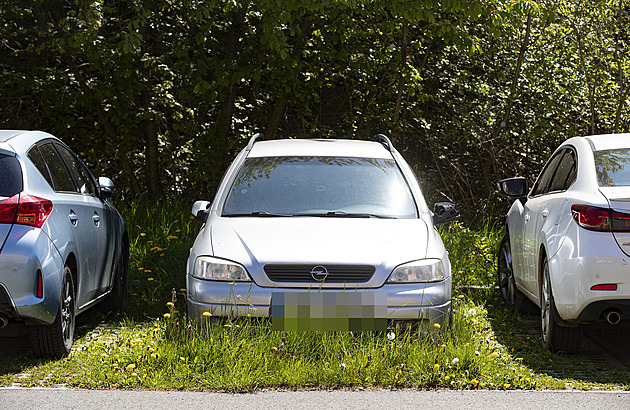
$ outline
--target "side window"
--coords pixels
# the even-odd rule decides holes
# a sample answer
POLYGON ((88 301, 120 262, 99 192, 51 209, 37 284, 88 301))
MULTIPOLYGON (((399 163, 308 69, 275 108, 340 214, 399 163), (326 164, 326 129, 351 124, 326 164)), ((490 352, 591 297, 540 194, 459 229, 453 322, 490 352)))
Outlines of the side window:
POLYGON ((46 180, 50 186, 54 188, 53 184, 48 167, 45 162, 39 149, 37 146, 33 146, 27 153, 28 158, 30 159, 46 180))
POLYGON ((78 188, 80 193, 90 195, 96 195, 96 185, 91 175, 80 161, 67 148, 60 144, 54 144, 66 164, 78 188))
POLYGON ((536 196, 544 194, 548 192, 549 185, 555 173, 557 167, 565 151, 566 150, 562 150, 552 157, 546 165, 539 176, 534 186, 530 195, 532 196, 536 196))
POLYGON ((48 168, 53 184, 53 190, 60 192, 70 192, 75 193, 76 191, 74 184, 68 171, 61 158, 50 142, 39 147, 39 150, 44 161, 48 168))
POLYGON ((19 161, 15 157, 6 155, 0 154, 0 197, 11 197, 23 190, 23 179, 22 172, 19 161))
POLYGON ((559 164, 551 183, 549 190, 549 192, 566 191, 575 180, 577 173, 577 164, 575 158, 575 152, 571 149, 567 149, 559 164))

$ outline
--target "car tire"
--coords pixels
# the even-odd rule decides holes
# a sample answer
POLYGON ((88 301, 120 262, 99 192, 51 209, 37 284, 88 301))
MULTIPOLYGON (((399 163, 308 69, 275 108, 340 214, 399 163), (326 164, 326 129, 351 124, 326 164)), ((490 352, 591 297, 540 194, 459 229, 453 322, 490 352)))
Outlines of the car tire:
POLYGON ((520 313, 536 313, 537 310, 533 303, 526 298, 524 294, 517 289, 515 282, 512 260, 511 246, 508 233, 506 233, 499 247, 497 272, 498 274, 498 285, 502 298, 508 307, 520 313))
POLYGON ((117 259, 114 272, 114 281, 112 289, 110 293, 100 305, 99 310, 104 313, 113 312, 125 312, 126 304, 128 281, 128 247, 123 244, 121 250, 121 252, 117 259))
POLYGON ((50 325, 29 325, 29 332, 32 352, 37 356, 41 357, 60 358, 69 354, 73 344, 75 325, 75 292, 71 269, 66 265, 63 270, 62 286, 62 290, 59 307, 54 322, 50 325))
POLYGON ((574 354, 578 352, 582 341, 583 333, 583 328, 580 326, 573 327, 563 326, 560 323, 560 317, 556 309, 550 279, 549 269, 547 260, 545 259, 542 266, 542 276, 540 293, 541 297, 540 301, 541 321, 541 334, 544 348, 555 353, 559 353, 574 354))

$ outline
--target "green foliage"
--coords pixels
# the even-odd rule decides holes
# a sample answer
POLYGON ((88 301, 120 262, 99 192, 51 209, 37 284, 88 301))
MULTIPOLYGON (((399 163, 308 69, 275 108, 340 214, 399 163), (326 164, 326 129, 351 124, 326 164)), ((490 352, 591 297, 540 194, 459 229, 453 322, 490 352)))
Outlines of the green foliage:
POLYGON ((594 133, 629 131, 627 25, 630 15, 622 1, 473 0, 368 2, 362 1, 300 1, 154 0, 106 2, 87 0, 73 2, 4 0, 0 9, 0 86, 0 125, 7 128, 38 128, 55 133, 71 145, 97 173, 115 179, 126 202, 143 195, 155 198, 185 196, 209 199, 230 160, 256 130, 270 137, 310 136, 368 138, 378 132, 388 133, 419 173, 431 200, 453 199, 470 216, 478 211, 497 214, 502 208, 486 206, 496 201, 495 181, 503 177, 520 175, 533 179, 556 144, 569 137, 594 133))

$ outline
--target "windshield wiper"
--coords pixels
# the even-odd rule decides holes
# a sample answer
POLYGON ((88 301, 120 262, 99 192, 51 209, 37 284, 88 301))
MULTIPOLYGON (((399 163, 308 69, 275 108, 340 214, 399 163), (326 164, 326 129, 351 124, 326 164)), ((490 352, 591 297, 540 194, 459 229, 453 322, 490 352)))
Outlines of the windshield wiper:
POLYGON ((314 213, 297 214, 293 216, 321 217, 328 217, 351 218, 369 218, 392 219, 397 219, 392 216, 374 214, 364 213, 349 213, 341 211, 328 211, 330 212, 314 213))
POLYGON ((290 217, 295 216, 290 214, 272 213, 265 211, 256 211, 249 213, 228 214, 222 215, 225 217, 290 217))

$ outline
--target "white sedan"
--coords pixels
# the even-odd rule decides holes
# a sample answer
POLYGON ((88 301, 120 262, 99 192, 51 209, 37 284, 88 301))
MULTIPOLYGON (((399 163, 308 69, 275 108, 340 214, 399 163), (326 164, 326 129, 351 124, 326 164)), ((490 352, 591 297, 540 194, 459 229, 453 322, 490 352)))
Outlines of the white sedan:
POLYGON ((542 341, 546 349, 556 352, 575 353, 580 349, 584 324, 599 323, 613 327, 630 316, 630 134, 577 137, 566 140, 551 156, 529 192, 525 178, 513 178, 500 181, 498 186, 501 193, 516 199, 506 216, 506 234, 499 249, 498 274, 500 291, 506 303, 515 310, 525 310, 530 301, 540 308, 542 341))

